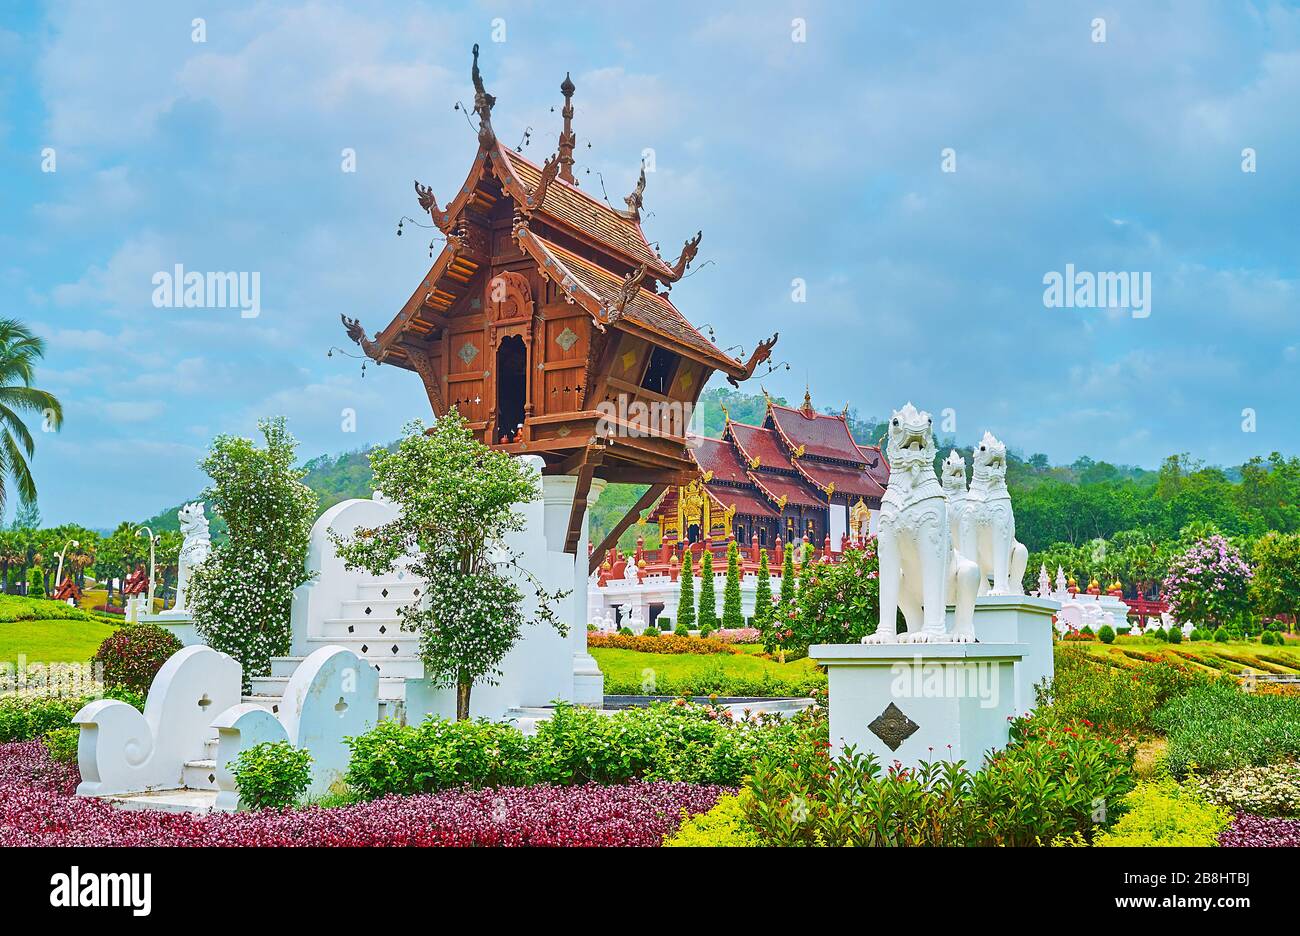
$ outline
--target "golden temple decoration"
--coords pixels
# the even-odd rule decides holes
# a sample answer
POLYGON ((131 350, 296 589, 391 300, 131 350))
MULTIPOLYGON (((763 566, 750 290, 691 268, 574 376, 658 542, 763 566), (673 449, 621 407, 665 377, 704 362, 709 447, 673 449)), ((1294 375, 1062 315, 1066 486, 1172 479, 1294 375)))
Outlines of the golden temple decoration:
POLYGON ((755 457, 750 459, 748 464, 750 469, 756 469, 760 467, 761 463, 760 457, 755 457))

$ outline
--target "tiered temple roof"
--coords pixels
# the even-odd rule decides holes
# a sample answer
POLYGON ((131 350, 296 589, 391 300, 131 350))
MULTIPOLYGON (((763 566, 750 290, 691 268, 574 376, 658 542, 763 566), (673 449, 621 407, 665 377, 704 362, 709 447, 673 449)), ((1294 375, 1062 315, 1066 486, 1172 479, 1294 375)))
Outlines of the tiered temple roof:
POLYGON ((795 408, 768 402, 763 424, 754 427, 727 419, 721 440, 699 439, 690 451, 700 473, 697 483, 669 490, 652 513, 666 539, 702 537, 723 538, 741 533, 762 538, 767 546, 793 530, 802 536, 814 532, 819 543, 831 528, 827 515, 833 506, 878 509, 890 472, 878 446, 857 444, 849 431, 846 414, 833 415, 815 412, 808 393, 802 406, 795 408))

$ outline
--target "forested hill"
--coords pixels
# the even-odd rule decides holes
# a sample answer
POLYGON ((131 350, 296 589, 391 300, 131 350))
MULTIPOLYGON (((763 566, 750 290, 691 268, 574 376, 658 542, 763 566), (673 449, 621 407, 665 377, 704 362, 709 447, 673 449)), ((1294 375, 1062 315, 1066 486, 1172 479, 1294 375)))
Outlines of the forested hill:
MULTIPOLYGON (((1170 456, 1158 470, 1079 459, 1072 464, 1051 466, 1043 453, 1027 454, 1008 446, 1008 483, 1016 505, 1017 537, 1035 552, 1056 543, 1080 544, 1124 530, 1143 530, 1156 540, 1174 539, 1182 528, 1194 522, 1210 522, 1229 535, 1256 536, 1270 529, 1286 532, 1300 531, 1300 458, 1258 457, 1245 464, 1228 469, 1206 466, 1185 454, 1170 456)), ((323 455, 306 462, 305 482, 320 495, 322 510, 346 498, 370 496, 371 473, 364 450, 335 455, 323 455)), ((762 422, 766 406, 763 396, 725 388, 707 389, 700 400, 698 424, 703 435, 719 437, 724 424, 723 406, 734 421, 755 424, 762 422)), ((591 510, 591 538, 595 543, 623 516, 644 490, 638 485, 610 485, 591 510)), ((848 410, 847 416, 853 436, 862 444, 874 444, 883 438, 886 422, 848 410)), ((176 530, 176 505, 145 521, 157 530, 176 530)), ((938 441, 940 459, 954 446, 970 460, 971 447, 942 436, 938 441)), ((657 544, 657 527, 649 524, 643 529, 649 543, 657 544)), ((624 535, 624 546, 632 545, 637 534, 635 526, 624 535)), ((213 525, 218 535, 225 529, 219 518, 213 525)), ((776 403, 789 405, 785 398, 773 397, 776 403)), ((825 407, 826 412, 840 412, 841 408, 825 407)))

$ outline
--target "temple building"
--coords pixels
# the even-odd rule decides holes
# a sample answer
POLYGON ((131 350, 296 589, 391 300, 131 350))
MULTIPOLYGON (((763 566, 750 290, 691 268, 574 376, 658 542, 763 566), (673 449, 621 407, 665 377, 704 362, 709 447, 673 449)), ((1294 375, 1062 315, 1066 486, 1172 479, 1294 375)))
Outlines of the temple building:
POLYGON ((733 536, 743 547, 751 544, 756 536, 759 547, 773 547, 779 536, 784 544, 800 537, 819 547, 829 540, 831 551, 840 552, 845 541, 856 541, 875 530, 875 520, 890 472, 878 446, 856 444, 849 430, 846 413, 832 415, 815 412, 808 392, 800 407, 779 406, 768 397, 763 424, 754 427, 726 418, 722 439, 694 439, 691 451, 698 475, 688 483, 669 489, 651 513, 665 544, 694 543, 706 538, 718 544, 733 536))
POLYGON ((582 191, 575 176, 574 83, 566 76, 561 85, 563 123, 556 152, 540 166, 500 142, 491 123, 496 98, 485 89, 475 45, 472 72, 478 143, 467 177, 443 206, 429 187, 414 183, 419 202, 447 243, 396 315, 371 339, 357 319, 343 319, 349 335, 373 361, 413 371, 421 380, 436 417, 455 407, 485 444, 512 454, 536 454, 546 462, 542 473, 576 479, 565 550, 576 554, 593 480, 649 484, 646 495, 615 529, 614 539, 671 485, 688 483, 699 471, 687 448, 686 417, 715 371, 737 386, 770 356, 776 337, 758 343, 744 362, 723 352, 689 322, 668 296, 695 258, 702 235, 687 238, 675 262, 664 259, 641 231, 646 179, 644 167, 622 210, 582 191))

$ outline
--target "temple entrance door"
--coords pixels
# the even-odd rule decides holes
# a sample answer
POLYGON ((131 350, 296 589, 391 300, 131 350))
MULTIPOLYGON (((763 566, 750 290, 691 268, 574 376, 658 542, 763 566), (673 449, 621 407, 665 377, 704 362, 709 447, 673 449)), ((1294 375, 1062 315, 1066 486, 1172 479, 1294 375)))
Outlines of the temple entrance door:
POLYGON ((693 544, 700 540, 700 528, 698 524, 690 524, 687 529, 687 542, 693 544))
POLYGON ((501 339, 497 352, 496 372, 497 388, 497 408, 494 438, 498 443, 504 439, 511 440, 524 421, 527 396, 527 351, 523 339, 516 335, 508 335, 501 339))

